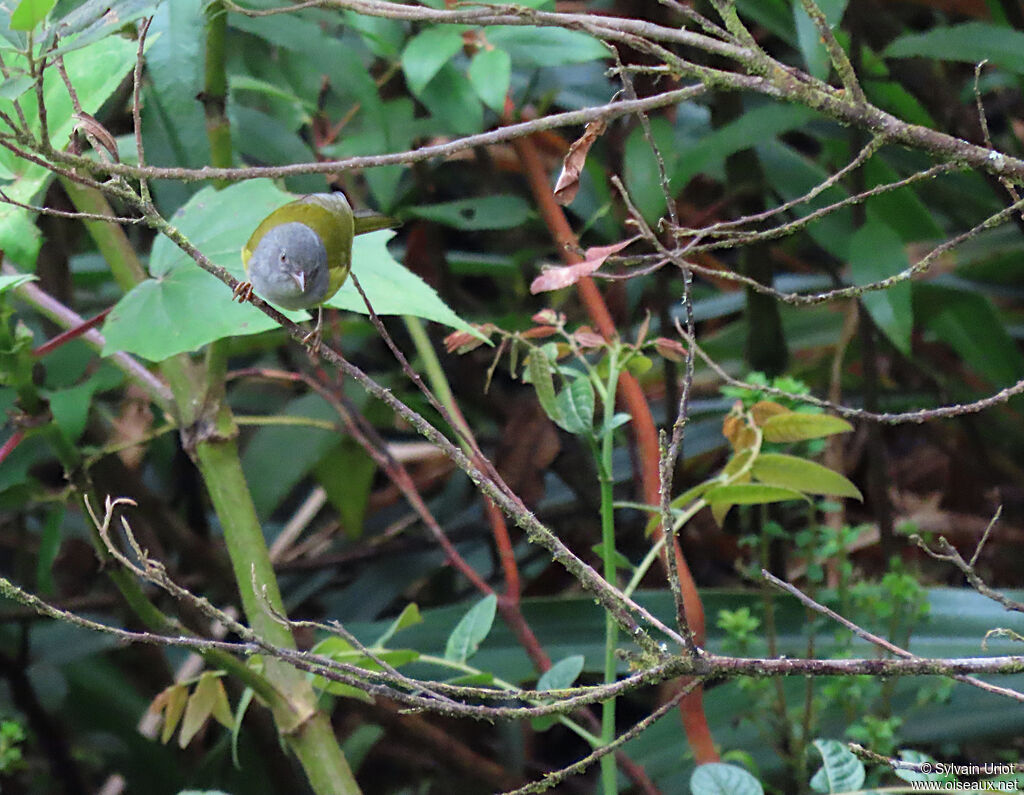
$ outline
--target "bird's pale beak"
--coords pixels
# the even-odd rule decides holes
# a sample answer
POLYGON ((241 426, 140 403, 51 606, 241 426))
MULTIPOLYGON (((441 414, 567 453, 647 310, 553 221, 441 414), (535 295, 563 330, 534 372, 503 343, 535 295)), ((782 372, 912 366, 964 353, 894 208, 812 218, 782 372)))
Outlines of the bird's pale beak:
POLYGON ((305 286, 305 276, 303 272, 301 272, 288 274, 293 278, 297 284, 300 292, 304 292, 305 286))

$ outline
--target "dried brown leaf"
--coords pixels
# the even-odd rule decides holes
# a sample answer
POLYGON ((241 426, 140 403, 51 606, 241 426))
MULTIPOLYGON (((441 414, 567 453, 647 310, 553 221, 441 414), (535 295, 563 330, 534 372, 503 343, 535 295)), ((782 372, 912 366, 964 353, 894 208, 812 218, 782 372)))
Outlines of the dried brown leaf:
POLYGON ((595 141, 606 130, 606 122, 602 119, 597 119, 587 125, 582 136, 571 145, 564 159, 562 170, 559 176, 554 189, 554 197, 559 204, 566 206, 574 200, 578 192, 580 175, 585 164, 589 150, 595 141))

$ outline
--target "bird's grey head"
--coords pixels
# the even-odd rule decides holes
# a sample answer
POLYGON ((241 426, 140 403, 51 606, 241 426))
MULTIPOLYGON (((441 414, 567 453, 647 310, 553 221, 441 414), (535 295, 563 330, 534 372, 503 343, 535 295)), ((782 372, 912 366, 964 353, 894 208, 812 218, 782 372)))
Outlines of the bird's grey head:
POLYGON ((249 277, 256 293, 273 304, 291 310, 310 308, 321 304, 328 289, 329 276, 326 250, 320 236, 306 224, 290 221, 274 227, 261 238, 249 261, 249 277))

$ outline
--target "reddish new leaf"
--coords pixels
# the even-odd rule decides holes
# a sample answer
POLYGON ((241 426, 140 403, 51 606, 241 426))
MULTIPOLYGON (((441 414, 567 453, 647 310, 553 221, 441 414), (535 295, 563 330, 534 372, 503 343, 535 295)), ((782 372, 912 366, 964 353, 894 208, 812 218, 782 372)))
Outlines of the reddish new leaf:
POLYGON ((530 284, 530 291, 534 294, 563 288, 574 284, 582 278, 589 276, 602 266, 607 258, 617 253, 639 238, 639 235, 627 240, 607 246, 593 247, 586 250, 583 261, 573 265, 547 268, 530 284))

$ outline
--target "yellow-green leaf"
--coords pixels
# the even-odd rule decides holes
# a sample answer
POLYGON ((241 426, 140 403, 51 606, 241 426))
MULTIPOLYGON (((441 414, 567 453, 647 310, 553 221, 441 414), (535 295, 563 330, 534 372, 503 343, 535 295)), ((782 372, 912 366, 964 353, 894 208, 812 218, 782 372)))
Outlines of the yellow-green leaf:
POLYGON ((170 740, 177 726, 186 705, 188 694, 188 689, 186 685, 178 683, 167 688, 156 697, 150 706, 150 711, 156 712, 163 711, 163 725, 161 733, 161 742, 165 744, 170 740))
POLYGON ((211 713, 215 720, 226 728, 232 729, 233 719, 232 713, 226 692, 220 677, 211 677, 213 682, 214 697, 213 708, 211 713))
POLYGON ((765 484, 795 489, 810 494, 849 497, 863 501, 862 494, 854 484, 842 475, 815 462, 794 456, 781 454, 762 454, 756 459, 751 470, 755 479, 765 484))
POLYGON ((761 504, 792 500, 807 500, 806 495, 794 489, 755 483, 736 483, 717 487, 708 491, 703 498, 712 506, 723 504, 761 504))
POLYGON ((793 442, 820 438, 839 433, 853 431, 853 426, 844 419, 830 415, 792 412, 773 416, 765 419, 762 429, 765 441, 774 442, 793 442))
POLYGON ((10 16, 10 30, 27 31, 33 30, 38 24, 44 20, 55 4, 56 0, 22 0, 10 16))
POLYGON ((179 736, 179 747, 185 748, 211 715, 216 707, 218 682, 216 676, 206 671, 200 678, 187 702, 179 736))

